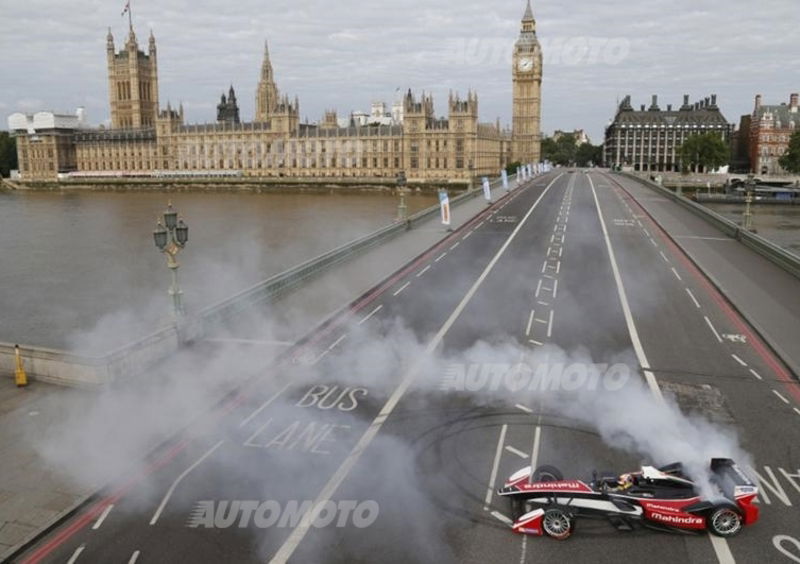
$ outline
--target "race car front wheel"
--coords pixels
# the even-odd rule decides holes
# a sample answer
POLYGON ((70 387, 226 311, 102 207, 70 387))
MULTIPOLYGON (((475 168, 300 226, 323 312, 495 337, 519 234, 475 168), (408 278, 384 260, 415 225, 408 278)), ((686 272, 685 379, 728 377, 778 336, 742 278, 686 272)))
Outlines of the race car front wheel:
POLYGON ((545 482, 560 481, 564 479, 563 475, 559 469, 553 466, 547 465, 543 465, 536 468, 532 476, 532 482, 545 482))
POLYGON ((548 536, 557 540, 565 540, 571 536, 574 526, 573 519, 565 512, 560 509, 548 509, 544 514, 542 518, 542 526, 544 533, 548 536))
POLYGON ((740 532, 743 525, 741 515, 730 507, 721 507, 716 509, 709 515, 707 523, 710 531, 714 534, 721 537, 730 537, 734 536, 740 532))

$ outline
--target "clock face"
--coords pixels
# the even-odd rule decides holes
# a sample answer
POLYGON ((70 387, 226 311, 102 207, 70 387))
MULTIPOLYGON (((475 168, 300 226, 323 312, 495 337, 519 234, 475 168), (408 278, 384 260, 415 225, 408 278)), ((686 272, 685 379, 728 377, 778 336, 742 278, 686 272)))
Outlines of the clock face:
POLYGON ((518 70, 525 72, 531 71, 533 68, 533 59, 526 57, 519 59, 518 66, 518 70))

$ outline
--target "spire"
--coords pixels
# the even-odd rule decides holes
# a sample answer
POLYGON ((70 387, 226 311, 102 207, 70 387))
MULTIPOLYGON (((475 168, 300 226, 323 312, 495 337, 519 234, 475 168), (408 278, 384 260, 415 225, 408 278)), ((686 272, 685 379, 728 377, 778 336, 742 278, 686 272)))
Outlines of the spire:
POLYGON ((532 8, 530 2, 530 0, 527 0, 527 4, 525 12, 522 19, 523 22, 530 21, 534 21, 534 18, 532 8))
POLYGON ((110 26, 108 29, 107 40, 107 49, 113 51, 114 49, 114 39, 111 30, 110 26))

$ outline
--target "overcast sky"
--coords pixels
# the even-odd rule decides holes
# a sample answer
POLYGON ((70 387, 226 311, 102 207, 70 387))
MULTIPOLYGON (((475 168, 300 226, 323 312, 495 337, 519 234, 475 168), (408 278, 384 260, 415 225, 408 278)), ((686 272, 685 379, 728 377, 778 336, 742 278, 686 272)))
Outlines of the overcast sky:
MULTIPOLYGON (((393 101, 400 90, 433 91, 437 114, 446 114, 447 90, 478 90, 481 120, 511 122, 511 50, 525 5, 524 0, 397 0, 393 2, 298 0, 239 0, 223 2, 204 0, 132 0, 135 32, 145 49, 150 28, 157 35, 161 103, 184 101, 188 122, 213 121, 219 96, 233 82, 245 121, 252 119, 264 39, 269 39, 279 90, 300 97, 301 116, 317 121, 325 108, 337 108, 341 117, 356 109, 368 111, 371 100, 393 101)), ((763 93, 766 103, 781 103, 800 88, 800 61, 797 40, 800 18, 797 0, 639 0, 533 0, 537 30, 545 55, 543 90, 543 130, 585 128, 597 143, 620 97, 631 93, 635 107, 650 100, 650 94, 659 94, 660 106, 680 105, 683 92, 697 99, 717 92, 723 113, 731 123, 752 110, 754 94, 763 93)), ((105 36, 110 25, 119 48, 127 33, 127 20, 120 16, 125 0, 2 0, 0 42, 0 114, 41 110, 71 111, 84 105, 93 124, 108 120, 105 36)))

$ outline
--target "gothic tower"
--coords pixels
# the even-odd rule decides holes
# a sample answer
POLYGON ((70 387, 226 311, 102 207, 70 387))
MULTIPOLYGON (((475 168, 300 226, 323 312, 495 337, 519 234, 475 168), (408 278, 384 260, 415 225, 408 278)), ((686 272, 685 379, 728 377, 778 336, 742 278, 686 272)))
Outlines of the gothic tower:
POLYGON ((274 75, 269 53, 268 43, 265 41, 264 59, 262 63, 260 80, 257 87, 256 102, 256 109, 255 122, 264 122, 268 120, 270 114, 274 112, 280 101, 277 87, 274 79, 274 75))
POLYGON ((536 24, 529 0, 522 21, 522 28, 514 49, 512 74, 513 84, 513 106, 512 161, 531 163, 539 162, 541 157, 540 146, 541 94, 542 68, 542 54, 535 30, 536 24))
POLYGON ((110 28, 107 37, 107 58, 111 120, 111 128, 154 128, 158 113, 158 85, 157 56, 155 39, 151 31, 149 40, 148 53, 140 51, 134 31, 131 26, 128 38, 123 50, 116 52, 113 38, 110 28))

